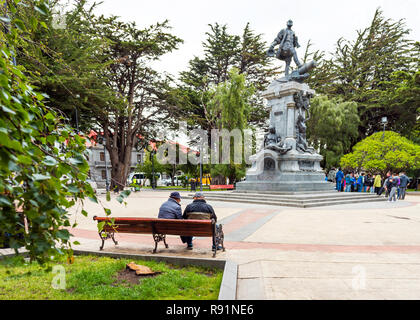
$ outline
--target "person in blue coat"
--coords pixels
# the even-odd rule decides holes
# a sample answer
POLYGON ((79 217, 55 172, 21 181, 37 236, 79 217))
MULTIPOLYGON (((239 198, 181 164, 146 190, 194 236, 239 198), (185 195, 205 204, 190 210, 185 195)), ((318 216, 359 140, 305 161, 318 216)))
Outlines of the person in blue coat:
MULTIPOLYGON (((158 218, 163 219, 183 219, 183 216, 181 206, 181 197, 179 193, 180 192, 172 192, 168 200, 162 204, 159 210, 158 218)), ((188 249, 192 249, 192 242, 186 244, 188 249)), ((181 236, 181 240, 184 244, 186 242, 185 241, 181 236)))
POLYGON ((346 173, 348 174, 345 177, 345 184, 346 182, 345 192, 350 192, 351 190, 352 181, 351 178, 352 178, 350 173, 346 173))
POLYGON ((354 174, 353 172, 351 175, 351 192, 353 192, 357 191, 357 179, 355 175, 354 174))
POLYGON ((336 187, 337 191, 341 191, 342 190, 342 186, 344 177, 344 174, 340 167, 338 171, 336 174, 336 187))
POLYGON ((181 203, 181 197, 179 193, 180 192, 172 192, 168 200, 162 204, 159 210, 158 218, 165 219, 183 219, 182 215, 182 211, 180 201, 181 203))

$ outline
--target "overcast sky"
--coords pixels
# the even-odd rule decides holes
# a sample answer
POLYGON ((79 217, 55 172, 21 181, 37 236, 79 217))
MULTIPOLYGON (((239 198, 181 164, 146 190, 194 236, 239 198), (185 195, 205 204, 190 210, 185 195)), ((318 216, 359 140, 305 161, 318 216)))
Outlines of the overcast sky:
POLYGON ((217 22, 221 24, 227 24, 230 33, 240 35, 248 21, 255 33, 262 34, 268 47, 280 30, 286 26, 287 20, 291 19, 295 22, 293 28, 298 37, 301 46, 298 50, 299 59, 303 56, 307 41, 310 39, 313 44, 312 48, 329 52, 333 51, 336 41, 341 37, 352 40, 356 38, 356 31, 369 26, 377 7, 381 7, 385 17, 395 20, 404 19, 407 26, 411 31, 410 38, 420 41, 420 1, 416 0, 341 0, 319 0, 315 1, 305 0, 240 0, 146 0, 103 0, 103 4, 98 7, 97 13, 120 16, 123 21, 135 21, 139 29, 167 19, 172 27, 172 33, 184 40, 179 49, 163 57, 157 68, 161 71, 166 71, 174 75, 187 68, 189 59, 202 54, 202 43, 205 39, 205 32, 209 31, 208 25, 217 22))
MULTIPOLYGON (((298 0, 210 0, 102 0, 102 3, 95 12, 106 16, 113 15, 119 16, 124 21, 135 21, 139 28, 144 28, 152 24, 168 19, 173 34, 184 40, 179 49, 164 56, 155 66, 158 71, 165 71, 177 76, 179 71, 187 70, 189 61, 195 56, 202 56, 202 42, 206 39, 205 32, 209 31, 208 24, 218 23, 227 24, 229 33, 240 35, 248 22, 255 33, 262 34, 268 48, 280 30, 285 27, 287 20, 292 19, 294 23, 293 29, 298 37, 301 47, 297 49, 298 57, 302 59, 307 42, 311 40, 313 50, 321 50, 327 52, 333 52, 337 41, 340 37, 353 41, 357 35, 356 31, 368 27, 372 21, 375 10, 379 7, 383 10, 384 16, 395 21, 405 19, 406 26, 411 30, 410 39, 420 41, 420 0, 414 0, 298 0)), ((182 143, 187 144, 189 139, 183 136, 171 137, 182 143)), ((284 62, 275 61, 280 64, 284 67, 284 62)))

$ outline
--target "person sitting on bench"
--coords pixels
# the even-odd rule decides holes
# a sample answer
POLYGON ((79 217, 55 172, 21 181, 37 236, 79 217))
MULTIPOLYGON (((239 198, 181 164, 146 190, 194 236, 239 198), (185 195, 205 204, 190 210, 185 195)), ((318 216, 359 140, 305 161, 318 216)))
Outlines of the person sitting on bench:
MULTIPOLYGON (((184 211, 183 216, 184 219, 208 220, 214 219, 217 223, 217 217, 214 210, 212 206, 206 203, 205 197, 202 192, 196 192, 193 198, 193 202, 187 205, 184 211)), ((182 243, 187 243, 187 249, 192 250, 193 247, 192 240, 193 237, 189 236, 181 236, 182 243)), ((216 248, 213 242, 213 250, 216 248)), ((222 248, 217 248, 219 251, 222 248)))
POLYGON ((181 197, 179 193, 180 192, 172 192, 168 200, 162 204, 159 210, 158 218, 165 219, 183 219, 182 215, 182 211, 180 201, 181 203, 181 197))

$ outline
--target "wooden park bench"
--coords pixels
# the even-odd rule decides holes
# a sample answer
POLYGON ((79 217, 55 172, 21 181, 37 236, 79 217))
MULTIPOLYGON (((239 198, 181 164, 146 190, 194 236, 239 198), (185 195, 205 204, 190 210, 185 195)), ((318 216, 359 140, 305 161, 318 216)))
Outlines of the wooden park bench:
POLYGON ((156 253, 158 242, 163 241, 167 249, 168 247, 166 240, 166 235, 171 235, 205 237, 212 237, 214 246, 213 254, 215 258, 218 246, 221 246, 224 252, 225 250, 223 242, 224 240, 222 225, 216 225, 215 220, 175 219, 141 218, 124 218, 120 217, 112 218, 115 222, 110 224, 106 222, 112 222, 110 217, 100 217, 94 216, 93 219, 99 223, 104 221, 105 224, 99 233, 102 243, 100 250, 103 250, 104 244, 106 240, 111 238, 115 244, 119 244, 115 239, 115 233, 127 233, 148 234, 152 234, 155 242, 155 247, 152 253, 156 253))
POLYGON ((234 189, 234 185, 210 185, 210 190, 216 190, 223 189, 232 190, 234 189))

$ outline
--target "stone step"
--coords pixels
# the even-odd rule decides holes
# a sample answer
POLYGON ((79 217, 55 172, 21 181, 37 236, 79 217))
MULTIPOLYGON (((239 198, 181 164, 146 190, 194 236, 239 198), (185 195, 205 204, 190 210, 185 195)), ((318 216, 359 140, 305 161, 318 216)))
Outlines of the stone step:
POLYGON ((356 201, 353 199, 345 199, 325 201, 315 201, 303 203, 298 201, 294 202, 277 201, 269 200, 256 200, 251 199, 249 200, 243 199, 239 199, 219 198, 221 199, 215 198, 210 199, 208 200, 227 202, 235 202, 255 204, 259 204, 281 206, 296 207, 303 208, 316 207, 336 205, 352 203, 359 203, 377 201, 386 201, 386 198, 381 197, 374 199, 359 199, 356 201))
MULTIPOLYGON (((343 193, 324 194, 310 195, 296 195, 292 196, 280 195, 256 194, 249 194, 229 193, 221 194, 223 193, 216 194, 208 193, 204 193, 207 199, 219 199, 223 198, 236 199, 259 199, 279 201, 287 201, 285 202, 293 201, 308 202, 316 200, 331 200, 338 199, 336 200, 361 199, 374 199, 378 197, 376 194, 356 193, 347 194, 343 193)), ((188 196, 192 197, 193 195, 191 194, 188 196)))
MULTIPOLYGON (((206 195, 207 200, 227 202, 235 202, 255 204, 260 204, 282 206, 298 207, 303 208, 326 206, 343 204, 354 203, 359 203, 377 201, 386 201, 386 198, 368 194, 349 196, 339 196, 341 195, 325 197, 320 196, 300 199, 295 197, 296 198, 268 197, 265 195, 257 197, 250 197, 246 195, 240 196, 235 196, 231 193, 223 195, 206 195)), ((192 195, 185 197, 191 199, 192 199, 192 195)))

